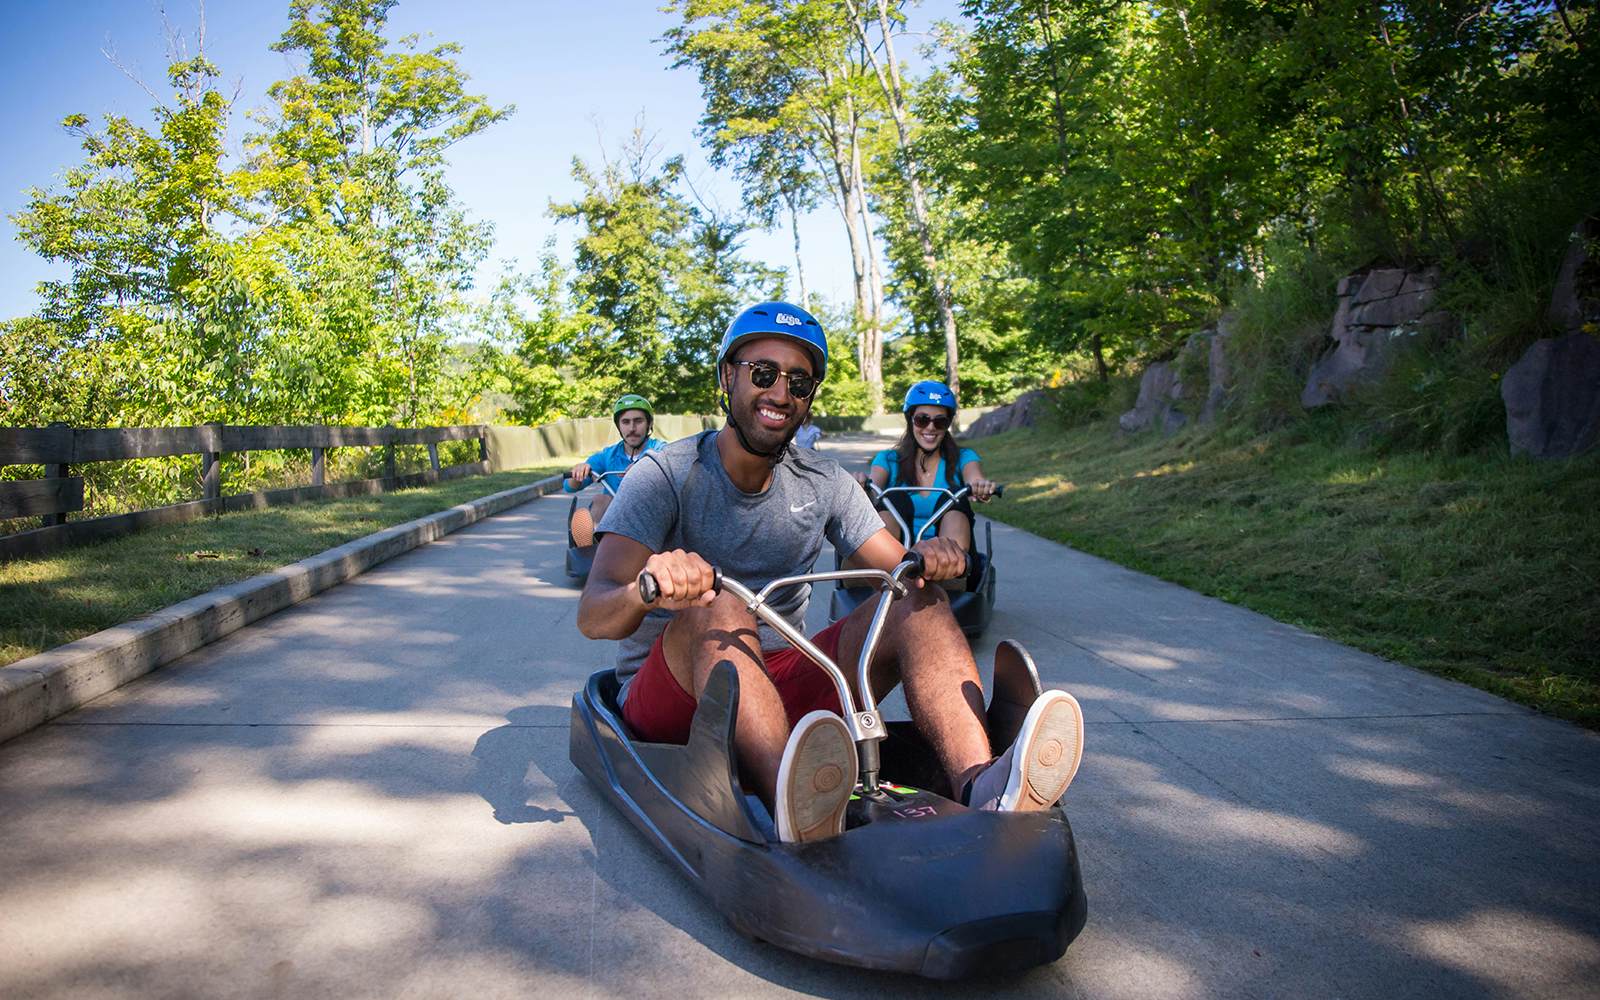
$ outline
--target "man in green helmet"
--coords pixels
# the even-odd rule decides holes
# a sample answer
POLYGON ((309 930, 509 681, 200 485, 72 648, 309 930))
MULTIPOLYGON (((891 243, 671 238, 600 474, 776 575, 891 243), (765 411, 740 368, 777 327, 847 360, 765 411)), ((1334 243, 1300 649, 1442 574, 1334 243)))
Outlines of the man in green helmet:
POLYGON ((607 509, 620 481, 620 477, 605 477, 607 472, 625 472, 643 453, 665 447, 663 442, 651 436, 653 428, 653 409, 650 401, 641 395, 629 393, 620 397, 612 407, 613 420, 621 439, 616 443, 592 455, 572 468, 563 488, 568 492, 574 492, 598 479, 603 492, 586 507, 578 507, 573 515, 572 536, 580 547, 590 544, 593 538, 593 528, 607 509))

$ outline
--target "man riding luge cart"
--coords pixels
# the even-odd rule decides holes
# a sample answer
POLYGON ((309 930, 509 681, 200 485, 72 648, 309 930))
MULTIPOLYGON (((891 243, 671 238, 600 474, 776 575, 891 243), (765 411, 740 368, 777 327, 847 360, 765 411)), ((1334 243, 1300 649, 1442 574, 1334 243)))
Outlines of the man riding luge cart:
POLYGON ((858 485, 836 462, 790 443, 827 369, 827 344, 817 320, 790 304, 774 302, 750 307, 730 323, 717 356, 717 377, 727 426, 678 441, 637 461, 596 530, 600 540, 578 611, 578 627, 590 638, 623 640, 618 668, 597 673, 574 700, 572 759, 745 933, 830 960, 945 977, 1052 961, 1083 925, 1084 901, 1071 834, 1057 803, 1076 772, 1084 746, 1082 712, 1070 694, 1040 690, 1030 659, 1009 642, 996 657, 996 697, 987 708, 976 665, 941 588, 922 584, 963 574, 966 555, 951 539, 928 537, 909 551, 889 532, 858 485), (884 595, 808 639, 802 633, 811 580, 877 578, 884 595), (809 576, 825 537, 863 569, 809 576), (884 725, 874 705, 901 682, 913 722, 884 725), (892 760, 904 760, 926 787, 893 786, 892 760))
POLYGON ((664 442, 653 436, 653 408, 649 400, 640 394, 630 393, 620 397, 612 406, 613 422, 621 440, 591 455, 563 475, 563 491, 576 493, 592 483, 600 484, 601 493, 586 502, 574 495, 568 518, 568 549, 566 561, 568 575, 580 578, 587 576, 594 555, 594 528, 608 507, 622 477, 644 452, 664 447, 664 442))

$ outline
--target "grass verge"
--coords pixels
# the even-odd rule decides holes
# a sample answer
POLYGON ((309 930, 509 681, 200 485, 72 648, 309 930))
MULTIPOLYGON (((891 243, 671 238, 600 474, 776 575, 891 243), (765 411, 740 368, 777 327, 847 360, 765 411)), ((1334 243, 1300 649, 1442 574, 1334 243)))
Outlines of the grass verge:
POLYGON ((214 589, 268 571, 394 525, 547 476, 568 466, 554 465, 462 479, 367 497, 320 501, 256 511, 237 512, 159 528, 41 558, 20 560, 0 565, 0 666, 16 661, 214 589))
POLYGON ((1112 423, 1058 431, 1018 431, 981 442, 985 472, 1008 485, 1006 499, 983 512, 1005 522, 1390 659, 1470 684, 1591 728, 1600 728, 1600 519, 1595 516, 1600 454, 1563 462, 1537 462, 1494 455, 1369 454, 1301 430, 1258 437, 1189 431, 1170 437, 1119 437, 1112 423))

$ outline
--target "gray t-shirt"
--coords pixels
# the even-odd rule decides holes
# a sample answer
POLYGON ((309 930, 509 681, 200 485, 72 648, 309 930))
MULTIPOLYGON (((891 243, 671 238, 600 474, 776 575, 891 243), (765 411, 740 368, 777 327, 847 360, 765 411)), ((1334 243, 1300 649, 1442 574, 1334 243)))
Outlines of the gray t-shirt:
MULTIPOLYGON (((657 552, 680 549, 693 552, 757 592, 773 579, 809 572, 819 556, 824 536, 840 553, 851 554, 884 525, 864 491, 838 463, 815 452, 790 446, 765 492, 747 494, 732 483, 722 464, 714 431, 706 431, 643 455, 632 467, 596 529, 596 536, 617 532, 657 552)), ((638 670, 651 645, 670 620, 671 612, 652 611, 619 649, 617 672, 625 681, 638 670)), ((771 606, 803 633, 810 586, 801 584, 772 595, 771 606)), ((762 648, 782 648, 787 644, 773 629, 760 625, 762 648)))

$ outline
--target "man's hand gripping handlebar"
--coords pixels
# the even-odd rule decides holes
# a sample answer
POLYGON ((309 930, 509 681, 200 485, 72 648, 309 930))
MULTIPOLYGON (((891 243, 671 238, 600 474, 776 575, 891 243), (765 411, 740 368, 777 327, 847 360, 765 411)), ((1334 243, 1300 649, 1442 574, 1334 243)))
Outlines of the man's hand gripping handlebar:
POLYGON ((644 604, 671 610, 678 610, 709 605, 722 590, 722 577, 720 569, 713 567, 698 554, 679 549, 650 555, 637 579, 639 596, 644 604))

